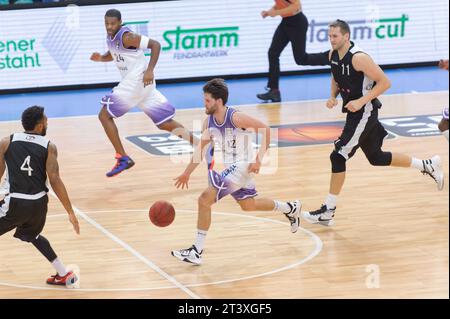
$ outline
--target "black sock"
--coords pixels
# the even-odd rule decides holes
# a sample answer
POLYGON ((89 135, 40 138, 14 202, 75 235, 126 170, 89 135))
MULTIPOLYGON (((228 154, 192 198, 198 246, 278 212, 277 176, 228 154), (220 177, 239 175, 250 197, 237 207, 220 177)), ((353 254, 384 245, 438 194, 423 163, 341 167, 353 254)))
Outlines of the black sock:
POLYGON ((39 235, 32 243, 47 259, 49 262, 53 262, 57 257, 56 253, 54 251, 50 245, 49 241, 43 236, 39 235))

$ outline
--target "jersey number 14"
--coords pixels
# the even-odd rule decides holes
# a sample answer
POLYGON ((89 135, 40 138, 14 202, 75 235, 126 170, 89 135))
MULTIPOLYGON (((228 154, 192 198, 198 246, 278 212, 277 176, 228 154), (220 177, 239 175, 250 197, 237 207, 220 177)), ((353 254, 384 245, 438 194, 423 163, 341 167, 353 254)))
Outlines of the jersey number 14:
POLYGON ((125 62, 125 59, 119 54, 115 54, 116 58, 117 63, 118 62, 122 62, 120 61, 125 62))
POLYGON ((31 156, 27 156, 24 161, 21 167, 22 172, 23 171, 27 171, 28 172, 28 176, 32 176, 32 172, 33 170, 31 166, 30 167, 31 156))

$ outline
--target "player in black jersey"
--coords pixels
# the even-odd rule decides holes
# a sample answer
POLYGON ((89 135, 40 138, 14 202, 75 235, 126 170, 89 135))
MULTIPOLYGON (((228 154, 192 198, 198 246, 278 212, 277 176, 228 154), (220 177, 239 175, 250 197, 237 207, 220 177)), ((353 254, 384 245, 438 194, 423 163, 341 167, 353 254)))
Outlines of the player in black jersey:
POLYGON ((302 216, 311 223, 318 223, 328 226, 332 225, 338 196, 343 186, 345 179, 346 163, 355 153, 357 149, 361 148, 369 162, 375 166, 413 167, 433 178, 437 184, 439 190, 443 190, 444 176, 439 155, 427 160, 421 160, 402 154, 382 151, 383 140, 388 134, 378 119, 378 109, 382 106, 377 97, 391 87, 390 81, 378 65, 374 63, 371 57, 350 41, 350 29, 348 24, 341 20, 337 20, 329 25, 329 36, 332 48, 329 55, 332 70, 331 89, 331 96, 326 105, 330 109, 338 104, 336 97, 340 94, 343 100, 342 112, 347 113, 345 126, 341 135, 335 142, 335 148, 330 157, 332 170, 329 193, 322 207, 315 211, 303 212, 302 216))
POLYGON ((8 178, 9 188, 4 199, 0 203, 0 236, 15 229, 14 237, 26 242, 32 243, 48 260, 58 273, 46 280, 48 284, 59 285, 74 284, 78 279, 74 273, 66 268, 58 258, 47 239, 41 233, 44 227, 47 213, 48 201, 47 175, 53 189, 69 215, 69 220, 72 224, 76 233, 79 234, 79 224, 74 212, 65 187, 59 175, 59 168, 57 158, 57 147, 44 137, 47 130, 47 119, 43 107, 33 106, 26 109, 22 115, 22 122, 25 132, 12 134, 0 141, 0 178, 4 173, 6 168, 8 172, 8 178))

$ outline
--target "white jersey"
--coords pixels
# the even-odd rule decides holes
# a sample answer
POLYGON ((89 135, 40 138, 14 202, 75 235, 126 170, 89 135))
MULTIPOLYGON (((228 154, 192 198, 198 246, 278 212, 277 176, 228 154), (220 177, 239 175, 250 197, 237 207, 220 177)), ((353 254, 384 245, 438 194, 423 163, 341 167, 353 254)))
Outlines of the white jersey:
POLYGON ((223 156, 223 162, 227 168, 234 163, 243 162, 250 163, 254 161, 255 155, 253 141, 254 133, 248 131, 244 129, 238 128, 233 123, 232 118, 233 114, 238 111, 232 108, 227 107, 224 123, 218 124, 215 119, 214 116, 210 115, 208 121, 208 127, 209 133, 216 147, 219 146, 223 156))
POLYGON ((139 48, 125 48, 123 44, 123 35, 128 32, 132 32, 132 30, 127 27, 123 26, 121 28, 112 39, 108 34, 107 39, 107 44, 110 52, 118 69, 121 73, 122 79, 131 77, 135 79, 142 79, 143 75, 146 70, 148 65, 148 61, 145 55, 143 50, 139 48))

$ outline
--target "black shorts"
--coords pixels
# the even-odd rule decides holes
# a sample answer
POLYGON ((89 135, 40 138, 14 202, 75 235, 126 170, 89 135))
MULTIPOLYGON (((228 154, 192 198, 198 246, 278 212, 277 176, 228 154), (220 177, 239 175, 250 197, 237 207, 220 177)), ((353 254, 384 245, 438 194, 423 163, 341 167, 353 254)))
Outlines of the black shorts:
POLYGON ((31 242, 42 232, 45 224, 48 207, 48 196, 46 195, 36 200, 29 200, 6 197, 0 203, 0 236, 16 228, 15 237, 24 241, 31 242))
POLYGON ((378 108, 371 108, 370 104, 358 112, 348 113, 344 129, 340 137, 335 142, 335 151, 342 155, 347 160, 353 156, 358 148, 362 149, 366 156, 381 151, 384 139, 388 134, 388 133, 379 121, 378 118, 378 108))

